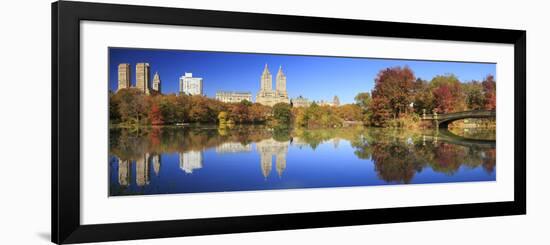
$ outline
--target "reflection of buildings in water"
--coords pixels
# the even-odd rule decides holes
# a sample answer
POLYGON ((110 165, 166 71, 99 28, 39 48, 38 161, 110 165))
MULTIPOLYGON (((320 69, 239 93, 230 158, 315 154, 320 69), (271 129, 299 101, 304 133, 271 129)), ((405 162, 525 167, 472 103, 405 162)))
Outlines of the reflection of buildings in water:
POLYGON ((268 139, 256 143, 257 150, 260 154, 260 162, 263 176, 266 178, 268 177, 271 171, 272 167, 272 161, 273 155, 275 155, 276 161, 276 168, 279 176, 281 176, 286 167, 286 158, 288 151, 289 141, 282 142, 276 141, 273 139, 268 139))
MULTIPOLYGON (((151 161, 153 166, 153 170, 156 176, 158 176, 160 169, 161 163, 161 159, 160 155, 151 155, 148 153, 144 153, 142 157, 137 159, 135 162, 136 168, 136 182, 137 186, 142 186, 150 184, 150 167, 151 161)), ((119 158, 118 161, 118 179, 119 185, 124 186, 130 186, 130 180, 132 161, 130 160, 123 160, 119 158)))
POLYGON ((220 154, 223 153, 232 153, 247 152, 251 152, 252 150, 252 145, 250 144, 244 145, 239 142, 227 142, 220 145, 215 148, 215 152, 220 154))
POLYGON ((191 173, 194 171, 193 170, 202 168, 202 161, 203 153, 200 151, 191 151, 187 152, 179 153, 179 157, 180 169, 181 169, 186 173, 191 173))
POLYGON ((267 178, 267 177, 271 171, 272 165, 272 155, 268 153, 260 152, 260 159, 261 169, 264 177, 267 178))
POLYGON ((140 186, 148 185, 150 180, 149 179, 150 175, 149 164, 149 153, 145 153, 142 157, 137 160, 136 161, 136 183, 139 187, 140 186))
POLYGON ((340 141, 340 139, 338 138, 333 138, 332 141, 334 148, 337 149, 339 145, 340 141))
POLYGON ((152 164, 153 166, 153 170, 155 174, 155 176, 158 176, 160 171, 161 159, 160 160, 161 156, 159 155, 154 155, 152 156, 151 157, 152 164))
POLYGON ((130 182, 130 161, 128 160, 123 160, 119 158, 118 161, 118 179, 119 185, 124 186, 128 186, 130 182))
POLYGON ((286 166, 286 155, 287 151, 283 154, 277 154, 276 157, 276 169, 279 177, 281 177, 284 170, 285 170, 286 166))

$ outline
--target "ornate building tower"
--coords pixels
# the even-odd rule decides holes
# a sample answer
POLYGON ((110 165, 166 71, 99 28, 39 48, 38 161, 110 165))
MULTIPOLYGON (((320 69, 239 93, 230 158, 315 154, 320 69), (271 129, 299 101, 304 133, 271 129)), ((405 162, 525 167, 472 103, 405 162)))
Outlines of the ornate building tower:
POLYGON ((150 93, 149 89, 150 71, 150 67, 148 63, 137 63, 136 66, 136 88, 145 93, 145 94, 149 94, 150 93))
POLYGON ((152 89, 157 92, 160 93, 161 93, 161 82, 160 78, 157 71, 156 73, 155 71, 154 79, 153 77, 152 89))
POLYGON ((130 64, 126 63, 122 63, 118 65, 118 86, 117 91, 121 90, 119 89, 130 88, 130 64))
POLYGON ((286 160, 287 150, 285 153, 284 149, 279 152, 277 152, 276 157, 276 169, 279 177, 281 177, 283 173, 286 168, 286 160))
POLYGON ((261 85, 260 92, 263 92, 272 91, 272 76, 268 68, 268 66, 266 63, 263 72, 261 76, 261 85))
POLYGON ((286 88, 286 77, 282 70, 282 66, 280 66, 276 77, 276 88, 277 96, 285 98, 288 98, 288 96, 286 88))
POLYGON ((286 88, 286 77, 282 71, 282 68, 280 68, 276 78, 276 90, 273 90, 272 83, 272 76, 266 63, 260 79, 260 90, 256 97, 256 102, 264 105, 273 106, 278 103, 290 103, 287 93, 286 88))

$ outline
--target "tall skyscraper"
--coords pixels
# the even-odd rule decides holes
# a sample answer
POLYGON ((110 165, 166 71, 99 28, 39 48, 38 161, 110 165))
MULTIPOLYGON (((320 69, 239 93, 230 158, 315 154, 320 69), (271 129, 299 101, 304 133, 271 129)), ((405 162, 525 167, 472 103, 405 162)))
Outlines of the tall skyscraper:
POLYGON ((186 94, 189 95, 203 95, 203 78, 195 77, 194 78, 192 73, 185 73, 184 76, 180 76, 180 93, 186 94))
POLYGON ((150 68, 149 63, 139 63, 137 64, 136 65, 136 88, 145 93, 145 94, 149 94, 150 93, 149 89, 150 89, 149 85, 150 77, 150 68))
POLYGON ((157 71, 156 73, 155 71, 154 79, 153 77, 152 89, 157 92, 160 93, 161 91, 161 82, 160 78, 157 71))
POLYGON ((118 65, 118 86, 117 91, 119 91, 121 89, 130 88, 130 64, 126 63, 122 63, 118 65))

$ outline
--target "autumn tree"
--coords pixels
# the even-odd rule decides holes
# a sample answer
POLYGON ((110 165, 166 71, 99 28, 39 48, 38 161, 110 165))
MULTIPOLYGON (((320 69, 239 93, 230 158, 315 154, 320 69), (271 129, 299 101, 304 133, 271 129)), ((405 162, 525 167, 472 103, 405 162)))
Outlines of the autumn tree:
POLYGON ((492 75, 488 75, 483 81, 482 83, 484 95, 484 108, 488 110, 495 110, 496 108, 496 83, 493 76, 492 75))
POLYGON ((441 75, 434 77, 431 81, 430 85, 434 96, 434 100, 435 110, 439 113, 447 113, 451 112, 462 111, 466 109, 466 104, 462 90, 461 84, 457 77, 451 73, 447 75, 441 75))
POLYGON ((234 122, 239 123, 245 123, 250 122, 249 113, 249 105, 251 105, 251 104, 245 102, 248 102, 248 101, 244 102, 232 104, 229 107, 230 112, 229 116, 234 122))
POLYGON ((121 118, 119 111, 119 96, 117 96, 111 91, 109 91, 109 123, 113 124, 114 123, 119 123, 121 118))
POLYGON ((149 112, 149 119, 152 125, 162 125, 163 123, 162 115, 157 101, 153 101, 151 105, 151 108, 149 112))
POLYGON ((435 111, 439 113, 448 113, 453 111, 454 109, 454 99, 449 85, 440 85, 433 90, 434 98, 436 103, 435 106, 435 111))
POLYGON ((397 118, 401 115, 399 114, 407 112, 408 105, 413 101, 413 96, 412 92, 415 79, 413 71, 408 67, 395 67, 385 69, 379 72, 375 80, 375 86, 372 92, 372 96, 371 109, 372 113, 371 120, 374 125, 381 126, 385 124, 387 120, 397 118))
POLYGON ((221 102, 199 95, 189 96, 191 106, 189 110, 189 120, 193 122, 215 122, 220 111, 225 109, 221 102))
POLYGON ((271 114, 272 110, 270 107, 257 103, 253 103, 249 108, 249 121, 253 123, 261 123, 266 122, 271 114))
POLYGON ((363 112, 361 108, 361 107, 356 104, 348 104, 337 107, 335 110, 337 116, 344 120, 349 121, 362 121, 363 119, 363 112))
POLYGON ((425 110, 427 114, 432 112, 434 108, 434 96, 431 90, 428 82, 419 78, 415 82, 413 88, 414 99, 413 100, 413 105, 414 111, 418 114, 422 114, 425 110))
POLYGON ((122 121, 129 124, 138 124, 143 123, 143 119, 147 119, 148 105, 145 99, 145 95, 140 90, 133 88, 129 88, 127 89, 123 89, 117 92, 116 96, 119 102, 119 107, 118 107, 120 115, 122 121))
POLYGON ((155 97, 159 100, 158 104, 161 114, 162 118, 165 123, 169 124, 177 122, 181 122, 184 120, 178 120, 176 117, 176 110, 179 108, 176 104, 177 96, 173 95, 167 95, 165 96, 157 96, 155 97))
POLYGON ((311 128, 341 127, 343 119, 338 116, 337 112, 340 107, 320 106, 313 102, 309 107, 301 108, 294 108, 293 112, 294 114, 294 124, 300 127, 311 128))
POLYGON ((174 122, 178 123, 185 122, 189 120, 189 113, 191 105, 190 98, 190 97, 185 95, 175 96, 174 94, 175 98, 175 104, 174 102, 175 109, 173 110, 174 114, 173 118, 174 122))
POLYGON ((219 124, 226 124, 228 120, 228 113, 224 111, 221 111, 218 115, 218 120, 219 124))
POLYGON ((467 107, 470 110, 476 110, 483 109, 485 106, 485 101, 483 88, 482 84, 477 81, 473 81, 466 83, 462 84, 463 90, 465 96, 467 107))

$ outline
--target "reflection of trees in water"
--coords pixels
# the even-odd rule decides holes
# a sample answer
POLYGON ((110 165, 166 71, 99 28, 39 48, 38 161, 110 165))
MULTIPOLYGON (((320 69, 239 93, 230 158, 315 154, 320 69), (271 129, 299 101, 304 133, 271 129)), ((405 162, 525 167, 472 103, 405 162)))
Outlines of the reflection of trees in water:
POLYGON ((256 147, 261 158, 260 163, 263 175, 267 177, 272 168, 272 157, 276 158, 275 166, 279 175, 285 170, 288 144, 299 148, 308 147, 314 150, 322 143, 331 143, 335 148, 341 140, 348 141, 359 159, 372 159, 377 176, 386 182, 409 183, 414 179, 415 174, 421 172, 423 168, 430 167, 433 171, 450 175, 457 173, 461 167, 474 168, 482 167, 487 173, 495 172, 496 156, 496 149, 474 145, 450 143, 444 140, 426 141, 421 132, 392 129, 386 129, 355 127, 331 129, 317 129, 311 130, 282 128, 268 129, 262 126, 234 126, 222 129, 212 125, 212 127, 173 127, 149 128, 137 130, 123 129, 111 129, 110 134, 110 154, 119 157, 119 185, 126 186, 129 182, 129 166, 135 161, 137 165, 136 183, 146 185, 149 180, 149 164, 156 175, 160 174, 160 153, 180 153, 180 168, 186 172, 202 167, 202 153, 205 149, 214 148, 220 153, 251 152, 251 143, 256 142, 256 147), (149 160, 142 160, 148 155, 149 160), (194 152, 197 156, 191 157, 194 152))
POLYGON ((236 127, 227 131, 224 135, 220 135, 216 127, 207 128, 203 127, 199 128, 166 127, 162 128, 146 128, 139 131, 133 131, 129 129, 111 129, 110 134, 110 154, 115 155, 124 160, 135 160, 141 157, 142 153, 177 153, 193 151, 202 151, 206 149, 215 147, 227 142, 237 142, 244 145, 273 137, 271 132, 262 127, 236 127))
POLYGON ((496 162, 494 156, 497 151, 493 148, 482 148, 474 145, 468 146, 452 144, 444 141, 423 141, 420 133, 410 132, 399 130, 375 129, 366 131, 361 141, 351 143, 356 148, 355 152, 356 156, 362 159, 366 159, 371 158, 379 177, 387 182, 410 183, 414 177, 415 174, 421 172, 423 168, 430 167, 433 171, 453 175, 462 167, 475 168, 482 166, 489 173, 494 171, 496 162))
POLYGON ((410 183, 416 172, 420 172, 424 165, 416 158, 412 149, 406 145, 398 141, 394 141, 392 142, 385 142, 379 143, 375 142, 371 145, 372 159, 377 173, 380 178, 387 182, 395 182, 410 183))

